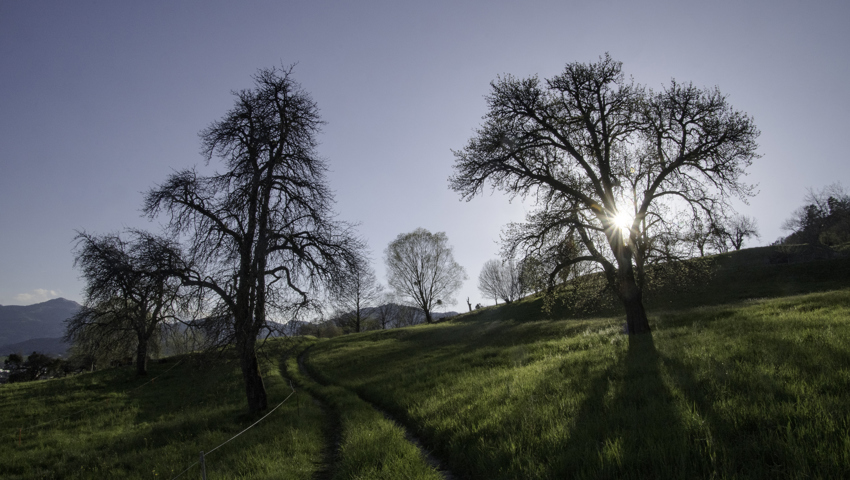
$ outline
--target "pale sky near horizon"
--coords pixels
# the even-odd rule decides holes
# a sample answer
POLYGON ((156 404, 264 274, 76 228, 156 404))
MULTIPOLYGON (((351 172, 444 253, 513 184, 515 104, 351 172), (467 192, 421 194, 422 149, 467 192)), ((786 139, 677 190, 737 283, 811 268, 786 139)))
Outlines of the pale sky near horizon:
POLYGON ((224 115, 234 102, 230 91, 252 87, 251 75, 259 68, 297 63, 293 77, 313 96, 326 122, 318 150, 330 165, 329 187, 336 192, 338 219, 360 223, 359 232, 368 241, 378 279, 385 284, 383 250, 393 238, 418 227, 445 232, 469 278, 449 310, 466 311, 465 299, 492 305, 477 291, 477 277, 484 262, 499 255, 499 234, 505 223, 522 220, 527 207, 496 192, 464 203, 447 187, 454 160, 451 150, 462 148, 481 122, 490 82, 500 75, 552 77, 572 61, 591 62, 608 51, 637 82, 658 90, 672 78, 706 87, 718 86, 734 107, 751 115, 760 131, 760 157, 748 171, 748 180, 759 185, 760 193, 738 212, 757 218, 763 238, 747 245, 768 244, 784 233, 780 225, 800 205, 807 190, 839 181, 850 188, 850 162, 844 146, 850 113, 850 27, 850 3, 843 1, 501 1, 358 1, 190 1, 0 1, 0 305, 26 305, 61 296, 81 303, 83 284, 72 264, 75 229, 104 234, 132 227, 160 230, 139 215, 143 193, 176 170, 202 164, 197 132, 224 115))

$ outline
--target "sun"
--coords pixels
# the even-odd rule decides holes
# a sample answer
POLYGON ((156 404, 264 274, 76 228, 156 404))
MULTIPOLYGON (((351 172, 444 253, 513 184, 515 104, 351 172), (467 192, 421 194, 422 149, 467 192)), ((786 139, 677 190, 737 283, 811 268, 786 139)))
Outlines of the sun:
POLYGON ((633 222, 634 218, 629 212, 625 211, 618 211, 613 220, 614 225, 620 229, 623 238, 624 244, 627 243, 630 236, 630 232, 633 222))

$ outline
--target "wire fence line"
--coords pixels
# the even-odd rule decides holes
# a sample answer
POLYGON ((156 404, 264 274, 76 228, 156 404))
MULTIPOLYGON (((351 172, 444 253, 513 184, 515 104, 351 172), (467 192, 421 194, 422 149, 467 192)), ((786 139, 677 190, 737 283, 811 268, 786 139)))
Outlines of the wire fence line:
MULTIPOLYGON (((202 463, 205 457, 227 444, 262 422, 271 415, 292 397, 296 392, 291 380, 289 383, 291 392, 279 403, 262 417, 254 422, 250 425, 207 452, 201 451, 200 459, 190 465, 183 471, 172 479, 176 479, 183 475, 194 467, 202 463)), ((108 397, 99 401, 96 401, 84 408, 68 414, 38 424, 25 427, 19 427, 17 432, 18 442, 21 443, 22 432, 46 426, 90 410, 110 401, 112 397, 108 397)), ((169 372, 182 363, 184 359, 181 359, 166 370, 156 376, 141 384, 122 392, 122 394, 128 394, 151 384, 156 380, 169 372)))
MULTIPOLYGON (((263 421, 287 401, 296 393, 291 381, 289 382, 291 390, 290 394, 281 402, 262 417, 249 426, 244 429, 209 451, 201 451, 201 459, 205 458, 207 456, 241 435, 263 421)), ((201 460, 198 460, 190 465, 184 470, 170 480, 175 480, 183 475, 195 466, 200 464, 201 460)))

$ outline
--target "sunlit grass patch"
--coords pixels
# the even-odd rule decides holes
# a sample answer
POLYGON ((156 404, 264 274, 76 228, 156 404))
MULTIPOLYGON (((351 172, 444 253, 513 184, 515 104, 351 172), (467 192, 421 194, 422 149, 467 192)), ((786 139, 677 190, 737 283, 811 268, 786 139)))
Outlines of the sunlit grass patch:
POLYGON ((372 332, 316 344, 309 364, 329 381, 345 386, 402 418, 461 475, 489 478, 840 478, 850 476, 850 360, 850 290, 823 293, 667 312, 652 317, 653 335, 630 338, 621 334, 622 319, 548 320, 538 315, 526 320, 517 314, 524 306, 481 311, 452 322, 397 331, 372 332))

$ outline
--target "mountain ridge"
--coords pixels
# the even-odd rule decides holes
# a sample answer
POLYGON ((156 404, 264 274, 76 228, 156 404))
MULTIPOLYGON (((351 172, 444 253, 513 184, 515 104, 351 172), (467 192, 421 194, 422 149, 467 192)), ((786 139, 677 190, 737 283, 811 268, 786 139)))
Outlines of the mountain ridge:
MULTIPOLYGON (((57 298, 36 304, 24 306, 11 305, 7 306, 0 305, 0 346, 9 346, 35 339, 56 338, 63 337, 65 330, 65 320, 77 313, 81 307, 77 302, 61 298, 57 298)), ((9 352, 0 351, 0 355, 8 354, 9 352)))

